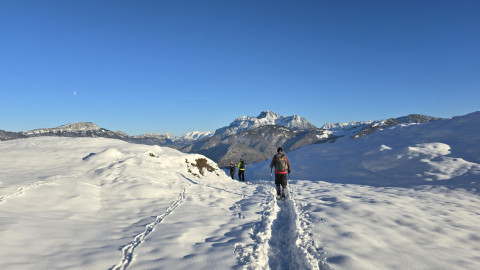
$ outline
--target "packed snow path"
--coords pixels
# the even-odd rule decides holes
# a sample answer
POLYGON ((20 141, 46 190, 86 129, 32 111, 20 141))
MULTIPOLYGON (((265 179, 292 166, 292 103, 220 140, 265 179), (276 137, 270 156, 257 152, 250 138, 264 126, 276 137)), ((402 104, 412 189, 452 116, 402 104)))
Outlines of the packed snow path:
POLYGON ((270 249, 269 252, 269 265, 271 269, 298 269, 301 267, 296 264, 295 260, 296 256, 294 255, 295 249, 293 249, 295 243, 295 239, 292 234, 290 225, 292 224, 291 209, 287 202, 280 202, 280 210, 277 214, 277 218, 275 220, 272 225, 272 236, 269 242, 270 249))
POLYGON ((323 249, 316 243, 311 234, 312 229, 311 224, 308 220, 308 214, 303 212, 300 205, 295 198, 295 188, 289 186, 288 190, 289 198, 286 200, 276 200, 276 191, 274 187, 264 182, 259 185, 259 189, 263 191, 265 198, 263 204, 263 211, 261 219, 254 226, 252 238, 256 244, 245 245, 237 244, 236 251, 238 261, 244 264, 247 269, 273 269, 277 270, 290 269, 330 269, 325 261, 323 249))
MULTIPOLYGON (((256 254, 250 254, 241 248, 242 244, 237 244, 238 265, 248 269, 258 269, 256 268, 281 270, 286 269, 330 269, 325 262, 323 249, 317 246, 311 235, 311 226, 307 219, 308 214, 303 213, 295 197, 295 188, 289 188, 289 199, 284 201, 276 199, 275 188, 259 180, 259 184, 247 183, 252 186, 256 186, 255 196, 264 196, 262 217, 253 226, 253 238, 256 242, 253 248, 256 254)), ((158 215, 155 220, 145 226, 145 230, 134 237, 132 242, 122 248, 122 258, 119 263, 110 269, 115 270, 124 270, 128 268, 135 256, 135 249, 142 244, 150 233, 154 231, 157 225, 170 215, 174 214, 174 210, 187 199, 187 190, 193 185, 199 188, 213 189, 247 198, 243 195, 223 188, 199 183, 181 174, 189 183, 184 186, 179 196, 164 213, 158 215)), ((244 218, 241 211, 234 215, 243 220, 244 218)), ((242 207, 238 204, 230 210, 242 207)), ((191 192, 190 197, 195 197, 195 193, 191 192)))

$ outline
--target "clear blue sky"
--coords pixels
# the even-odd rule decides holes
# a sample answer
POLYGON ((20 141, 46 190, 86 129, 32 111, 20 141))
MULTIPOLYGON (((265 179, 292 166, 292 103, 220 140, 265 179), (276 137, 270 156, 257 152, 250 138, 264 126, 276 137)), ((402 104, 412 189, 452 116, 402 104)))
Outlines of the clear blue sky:
POLYGON ((173 0, 169 1, 35 0, 0 0, 0 129, 14 131, 57 126, 71 122, 90 121, 110 130, 121 130, 131 135, 149 132, 170 132, 178 136, 192 130, 213 131, 244 115, 257 116, 262 110, 271 110, 284 115, 299 114, 317 126, 330 122, 382 119, 416 113, 450 117, 480 110, 480 0, 347 1, 335 0, 297 1, 249 0, 193 1, 173 0))

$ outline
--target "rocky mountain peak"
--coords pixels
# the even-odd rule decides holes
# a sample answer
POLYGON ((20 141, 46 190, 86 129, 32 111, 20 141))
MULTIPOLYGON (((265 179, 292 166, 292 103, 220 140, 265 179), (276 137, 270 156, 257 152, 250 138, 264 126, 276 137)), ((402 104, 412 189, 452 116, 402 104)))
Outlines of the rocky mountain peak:
POLYGON ((97 125, 91 122, 75 122, 73 123, 72 123, 60 126, 55 129, 59 129, 76 131, 98 130, 102 129, 97 125))
POLYGON ((259 119, 263 118, 272 119, 277 119, 281 117, 282 117, 282 116, 272 111, 263 111, 256 117, 259 119))
POLYGON ((304 118, 297 115, 289 116, 284 116, 276 113, 272 111, 263 111, 257 117, 247 116, 243 116, 238 118, 228 126, 216 130, 215 135, 222 136, 222 137, 237 134, 241 132, 263 126, 269 125, 273 125, 286 127, 293 130, 297 130, 318 129, 314 125, 310 123, 304 118))

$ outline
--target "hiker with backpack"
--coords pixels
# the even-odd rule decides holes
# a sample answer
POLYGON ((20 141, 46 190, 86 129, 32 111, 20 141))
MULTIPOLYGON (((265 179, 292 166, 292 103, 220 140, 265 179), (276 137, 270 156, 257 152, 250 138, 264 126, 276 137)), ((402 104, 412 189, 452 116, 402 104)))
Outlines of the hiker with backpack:
POLYGON ((231 161, 230 164, 230 174, 232 179, 234 179, 235 171, 236 171, 236 167, 233 161, 231 161))
POLYGON ((282 148, 278 146, 277 152, 278 153, 274 155, 270 165, 271 171, 274 166, 275 168, 275 182, 277 194, 277 198, 285 199, 286 197, 287 189, 286 191, 287 185, 287 173, 290 174, 291 168, 290 163, 282 148), (281 191, 280 186, 283 186, 281 191))
POLYGON ((241 159, 240 160, 237 167, 238 167, 238 173, 239 181, 245 181, 245 170, 246 166, 244 161, 245 160, 241 159))

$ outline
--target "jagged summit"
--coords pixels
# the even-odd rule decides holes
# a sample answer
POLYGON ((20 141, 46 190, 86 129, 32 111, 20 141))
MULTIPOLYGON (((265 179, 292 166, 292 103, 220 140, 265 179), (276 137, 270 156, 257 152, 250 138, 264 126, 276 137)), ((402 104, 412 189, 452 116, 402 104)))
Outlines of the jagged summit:
POLYGON ((222 136, 228 136, 236 134, 243 131, 263 126, 270 125, 284 126, 292 130, 302 130, 317 129, 317 127, 309 122, 304 118, 300 116, 296 115, 290 116, 284 116, 276 113, 272 111, 262 111, 257 117, 247 116, 243 116, 236 119, 228 126, 216 130, 215 135, 222 136))
POLYGON ((276 119, 282 116, 272 111, 262 111, 257 118, 261 118, 276 119))

